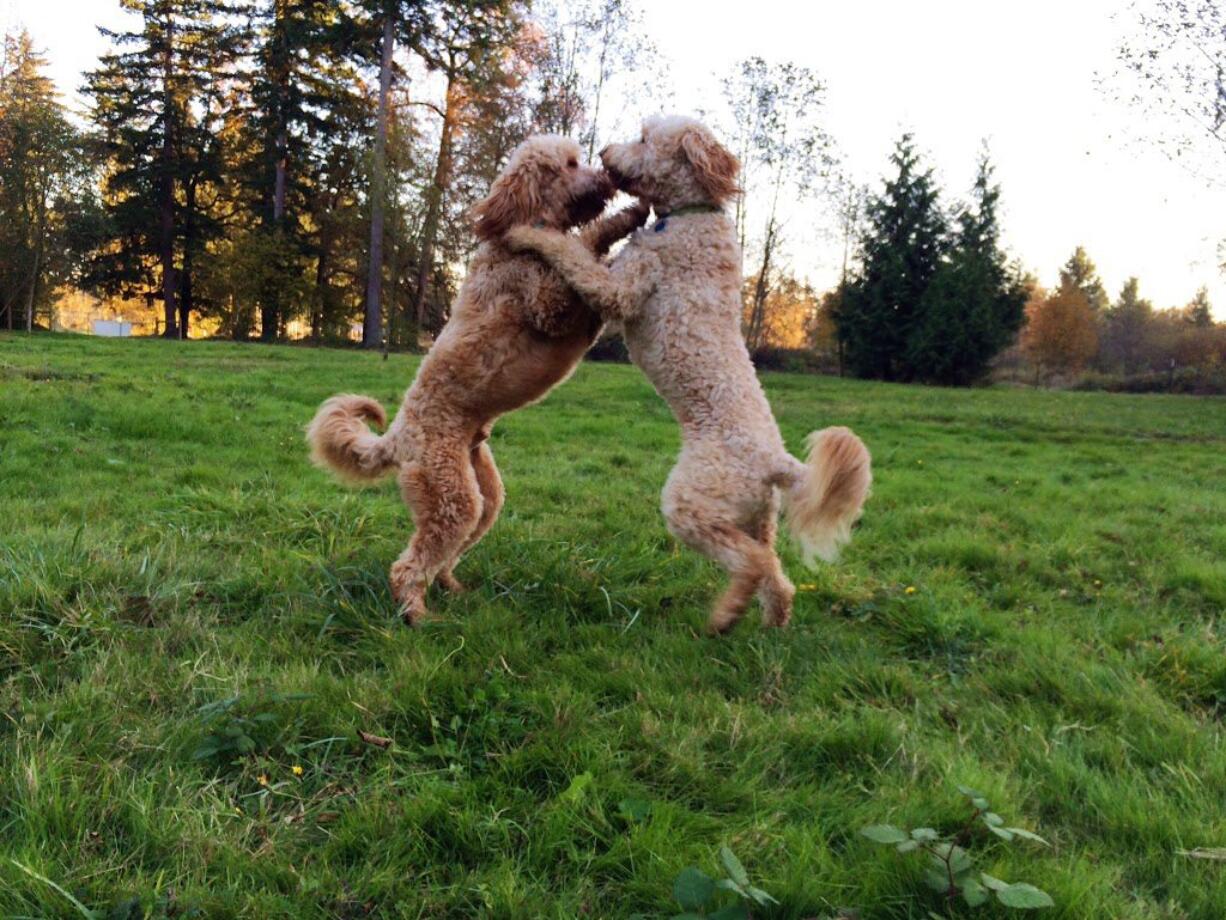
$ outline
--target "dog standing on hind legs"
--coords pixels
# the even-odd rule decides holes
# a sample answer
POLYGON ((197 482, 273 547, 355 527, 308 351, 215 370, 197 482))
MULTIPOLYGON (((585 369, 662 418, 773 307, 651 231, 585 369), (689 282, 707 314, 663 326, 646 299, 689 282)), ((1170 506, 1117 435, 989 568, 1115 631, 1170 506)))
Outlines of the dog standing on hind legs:
POLYGON ((701 123, 684 117, 648 119, 639 141, 605 147, 600 156, 617 187, 652 205, 659 219, 651 230, 640 230, 608 266, 597 261, 577 241, 547 229, 515 227, 506 236, 513 249, 536 252, 608 321, 619 321, 631 356, 671 407, 682 429, 683 448, 662 495, 662 509, 670 531, 686 544, 722 564, 732 581, 710 615, 710 630, 723 633, 738 623, 756 593, 763 604, 765 624, 784 627, 790 619, 795 589, 782 570, 774 546, 781 501, 807 565, 817 556, 832 562, 859 517, 871 483, 871 460, 866 446, 847 428, 831 428, 809 435, 807 464, 789 455, 753 367, 741 331, 741 256, 734 228, 721 206, 737 193, 738 162, 701 123))
MULTIPOLYGON (((482 243, 472 261, 447 325, 422 363, 394 421, 380 437, 366 423, 384 427, 387 419, 380 403, 365 396, 336 396, 323 403, 306 433, 314 461, 352 482, 372 481, 397 470, 402 495, 413 516, 416 529, 406 550, 390 569, 391 588, 406 622, 415 626, 427 616, 426 591, 433 580, 452 591, 463 589, 453 573, 455 563, 493 526, 504 501, 503 485, 487 440, 497 417, 541 398, 570 375, 600 331, 603 321, 539 260, 513 253, 503 245, 502 234, 515 223, 533 223, 562 231, 598 217, 615 190, 603 171, 580 166, 578 145, 561 137, 537 136, 518 146, 486 199, 475 207, 475 230, 482 243)), ((574 239, 588 254, 601 255, 646 219, 645 207, 633 207, 589 224, 574 239)))

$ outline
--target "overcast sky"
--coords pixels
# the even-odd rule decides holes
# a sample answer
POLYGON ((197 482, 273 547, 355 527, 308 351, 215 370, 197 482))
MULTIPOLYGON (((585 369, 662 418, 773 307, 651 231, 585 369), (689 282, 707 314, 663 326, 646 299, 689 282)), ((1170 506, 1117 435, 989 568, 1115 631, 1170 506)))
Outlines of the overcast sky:
MULTIPOLYGON (((1218 269, 1217 243, 1226 237, 1226 187, 1213 188, 1155 150, 1133 141, 1136 115, 1095 88, 1095 75, 1110 71, 1120 32, 1131 23, 1128 0, 1029 0, 1025 3, 986 3, 981 0, 859 0, 855 3, 799 3, 792 0, 643 0, 650 35, 667 60, 677 110, 718 108, 719 80, 739 58, 756 54, 771 60, 790 60, 815 69, 828 85, 827 124, 853 173, 865 181, 882 176, 893 143, 904 130, 911 130, 949 193, 956 198, 970 189, 981 139, 988 139, 1003 188, 1005 245, 1047 284, 1054 283, 1058 267, 1079 243, 1086 246, 1113 297, 1130 274, 1140 277, 1142 293, 1161 307, 1185 304, 1201 284, 1209 285, 1217 318, 1226 320, 1226 281, 1218 269)), ((0 0, 0 25, 25 24, 50 57, 55 78, 70 99, 105 44, 94 26, 119 22, 118 0, 0 0)), ((815 206, 812 218, 801 208, 790 215, 793 260, 817 285, 828 286, 837 275, 838 244, 805 231, 820 221, 815 206)), ((630 110, 655 111, 661 100, 624 100, 630 110)))

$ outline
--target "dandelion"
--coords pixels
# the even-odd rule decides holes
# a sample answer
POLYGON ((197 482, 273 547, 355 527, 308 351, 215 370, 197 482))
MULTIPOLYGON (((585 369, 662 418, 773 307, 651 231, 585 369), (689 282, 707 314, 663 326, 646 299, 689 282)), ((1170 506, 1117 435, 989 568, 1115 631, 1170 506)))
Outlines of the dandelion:
POLYGON ((303 776, 304 770, 301 765, 294 765, 292 768, 292 772, 294 776, 299 777, 303 776))
POLYGON ((917 592, 917 588, 913 586, 908 586, 905 590, 905 594, 909 596, 909 595, 913 595, 917 592))
POLYGON ((257 778, 257 780, 260 786, 267 786, 269 782, 268 776, 264 774, 260 774, 257 778))

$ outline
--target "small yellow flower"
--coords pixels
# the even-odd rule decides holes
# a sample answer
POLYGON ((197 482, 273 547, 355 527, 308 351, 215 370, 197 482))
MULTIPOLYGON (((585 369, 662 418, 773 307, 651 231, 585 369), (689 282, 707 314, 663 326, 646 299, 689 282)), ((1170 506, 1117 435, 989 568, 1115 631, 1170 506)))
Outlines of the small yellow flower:
POLYGON ((1103 586, 1103 582, 1099 579, 1095 579, 1094 584, 1096 588, 1100 588, 1103 586))
POLYGON ((916 587, 912 586, 908 586, 905 590, 905 595, 914 595, 917 591, 916 587))
POLYGON ((241 807, 236 806, 234 810, 236 815, 241 816, 243 815, 243 811, 242 811, 241 807))
POLYGON ((296 777, 300 777, 303 775, 304 771, 303 767, 300 765, 294 765, 292 768, 292 772, 296 777))
POLYGON ((267 786, 269 781, 268 777, 264 774, 260 774, 257 778, 257 780, 260 786, 267 786))
POLYGON ((817 591, 817 584, 801 584, 797 587, 801 591, 808 592, 817 591))

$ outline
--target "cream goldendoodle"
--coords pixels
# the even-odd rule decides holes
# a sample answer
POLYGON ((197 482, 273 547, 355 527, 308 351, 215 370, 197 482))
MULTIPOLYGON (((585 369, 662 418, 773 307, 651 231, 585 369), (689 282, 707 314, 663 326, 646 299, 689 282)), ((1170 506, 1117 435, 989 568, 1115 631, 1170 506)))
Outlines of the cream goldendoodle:
MULTIPOLYGON (((510 252, 501 237, 514 224, 533 224, 561 231, 597 217, 615 191, 605 172, 580 165, 578 145, 562 137, 540 136, 528 139, 514 151, 487 198, 474 209, 476 235, 483 241, 471 262, 448 323, 423 362, 391 426, 379 437, 366 423, 386 424, 383 406, 366 396, 334 396, 322 405, 306 433, 315 461, 351 481, 374 480, 395 470, 416 528, 407 549, 391 567, 390 584, 406 621, 415 625, 427 615, 426 590, 434 578, 451 591, 463 589, 453 574, 455 563, 492 527, 504 501, 502 482, 486 440, 497 417, 539 399, 571 374, 600 331, 602 320, 538 259, 510 252)), ((647 208, 639 205, 590 224, 573 240, 587 256, 599 255, 646 220, 647 208)))
POLYGON ((648 119, 639 141, 605 147, 600 157, 618 187, 652 205, 659 219, 651 229, 640 230, 608 266, 596 260, 579 241, 547 229, 515 227, 506 236, 513 249, 538 253, 607 320, 622 322, 630 354, 671 407, 682 428, 683 449, 663 491, 662 509, 672 534, 718 562, 731 574, 731 584, 711 614, 710 628, 722 633, 739 621, 756 592, 761 598, 767 624, 781 626, 790 620, 794 589, 782 570, 774 549, 780 494, 792 529, 810 565, 815 557, 833 560, 859 516, 871 483, 870 455, 861 440, 846 428, 832 428, 810 435, 808 464, 791 456, 786 450, 741 335, 741 256, 734 228, 721 206, 737 192, 738 162, 701 123, 680 116, 648 119))

